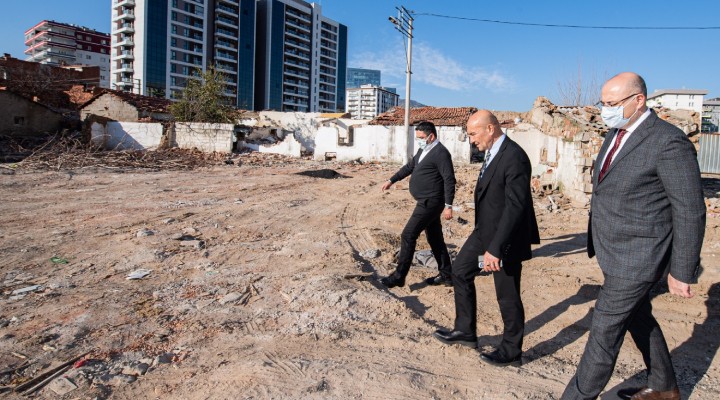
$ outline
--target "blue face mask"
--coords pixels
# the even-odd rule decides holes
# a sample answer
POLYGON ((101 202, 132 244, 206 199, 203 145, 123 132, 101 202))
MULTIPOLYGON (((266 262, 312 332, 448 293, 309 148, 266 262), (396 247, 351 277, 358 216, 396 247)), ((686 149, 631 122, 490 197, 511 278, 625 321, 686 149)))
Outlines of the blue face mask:
POLYGON ((603 106, 601 112, 601 117, 603 121, 607 126, 611 128, 615 128, 619 129, 625 126, 629 122, 630 118, 624 118, 624 106, 619 106, 609 107, 603 106))
POLYGON ((416 138, 417 147, 422 150, 426 150, 424 149, 428 146, 427 139, 424 139, 416 138))

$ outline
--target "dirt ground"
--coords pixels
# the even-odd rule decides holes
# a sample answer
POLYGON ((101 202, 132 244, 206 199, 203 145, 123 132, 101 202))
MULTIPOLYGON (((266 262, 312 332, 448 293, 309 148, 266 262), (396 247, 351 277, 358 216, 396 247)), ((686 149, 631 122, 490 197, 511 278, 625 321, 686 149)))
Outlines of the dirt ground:
MULTIPOLYGON (((0 170, 0 384, 9 400, 23 397, 7 390, 82 354, 90 354, 34 395, 44 399, 557 399, 574 372, 586 342, 595 298, 603 278, 598 267, 585 253, 587 210, 566 204, 554 193, 555 210, 546 195, 534 198, 543 242, 534 248, 534 259, 524 264, 522 290, 527 319, 523 367, 495 368, 480 362, 477 350, 441 344, 430 336, 435 329, 452 326, 454 311, 452 288, 426 286, 422 280, 435 274, 431 267, 413 266, 405 287, 387 290, 377 280, 391 271, 400 232, 414 205, 405 180, 384 194, 379 187, 399 166, 288 160, 273 156, 237 155, 234 164, 184 171, 87 168, 46 172, 0 170), (326 168, 338 172, 316 177, 296 174, 326 168), (128 274, 139 269, 151 270, 143 279, 127 280, 128 274)), ((652 304, 671 348, 683 398, 720 399, 720 273, 717 268, 720 251, 719 214, 709 213, 703 255, 704 270, 692 299, 676 298, 659 287, 652 304)), ((457 167, 458 186, 456 218, 443 224, 450 251, 458 251, 472 228, 473 211, 469 206, 479 166, 457 167)), ((501 322, 490 276, 477 278, 479 335, 480 348, 487 349, 499 341, 501 322)), ((644 362, 628 336, 603 399, 613 399, 618 388, 644 383, 644 362)), ((718 190, 717 179, 705 178, 709 197, 718 190)))

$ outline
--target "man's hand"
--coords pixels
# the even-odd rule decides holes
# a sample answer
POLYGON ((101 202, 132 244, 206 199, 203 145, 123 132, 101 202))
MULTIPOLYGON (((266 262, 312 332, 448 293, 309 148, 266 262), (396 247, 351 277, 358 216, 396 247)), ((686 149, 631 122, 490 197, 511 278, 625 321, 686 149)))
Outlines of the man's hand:
POLYGON ((382 191, 386 191, 387 190, 391 187, 393 183, 389 180, 385 182, 382 187, 382 191))
POLYGON ((693 293, 691 292, 690 285, 686 283, 680 281, 676 279, 669 274, 668 275, 668 284, 669 290, 671 294, 686 298, 690 298, 693 297, 693 293))
POLYGON ((483 258, 484 264, 484 271, 489 272, 495 272, 500 271, 500 259, 494 256, 490 253, 486 251, 483 258))
POLYGON ((452 208, 450 206, 449 208, 445 208, 444 212, 443 210, 443 215, 444 219, 449 220, 451 220, 453 216, 452 208))

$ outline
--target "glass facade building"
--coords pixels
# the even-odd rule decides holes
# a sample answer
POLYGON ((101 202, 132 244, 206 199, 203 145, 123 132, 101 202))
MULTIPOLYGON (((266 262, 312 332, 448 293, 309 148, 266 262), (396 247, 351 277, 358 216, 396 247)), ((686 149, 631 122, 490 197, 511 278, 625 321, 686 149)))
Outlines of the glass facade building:
POLYGON ((382 71, 378 70, 355 68, 347 68, 347 88, 359 88, 363 85, 381 86, 381 72, 382 71))

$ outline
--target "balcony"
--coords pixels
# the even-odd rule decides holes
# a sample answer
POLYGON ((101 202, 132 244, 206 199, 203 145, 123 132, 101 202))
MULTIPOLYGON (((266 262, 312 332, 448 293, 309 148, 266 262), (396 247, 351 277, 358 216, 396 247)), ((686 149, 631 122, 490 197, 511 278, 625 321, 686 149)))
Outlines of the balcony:
POLYGON ((215 19, 216 24, 228 26, 232 28, 236 28, 240 25, 238 25, 238 21, 220 16, 217 16, 216 21, 215 19))
POLYGON ((237 56, 235 56, 229 53, 220 52, 216 52, 215 57, 218 58, 227 60, 236 61, 237 60, 237 56))
POLYGON ((222 3, 227 3, 232 5, 239 6, 239 2, 236 0, 218 0, 222 3))
POLYGON ((238 36, 236 32, 235 32, 218 27, 215 31, 216 34, 222 37, 225 37, 237 40, 238 36))
POLYGON ((122 37, 124 38, 120 38, 118 42, 115 43, 115 46, 134 46, 134 41, 133 43, 132 37, 122 37))
POLYGON ((121 25, 117 27, 117 29, 113 31, 114 34, 129 33, 133 33, 135 32, 133 24, 121 24, 121 25))
POLYGON ((295 37, 309 42, 311 39, 310 35, 304 34, 294 29, 286 29, 285 31, 286 35, 290 35, 293 37, 295 37))
POLYGON ((310 50, 310 45, 303 43, 297 41, 292 39, 286 39, 286 43, 298 48, 308 50, 310 50))
POLYGON ((116 8, 126 6, 135 6, 135 0, 114 0, 113 3, 113 8, 116 8))
POLYGON ((132 73, 134 72, 133 65, 131 64, 121 64, 117 69, 112 72, 121 73, 132 73))
POLYGON ((113 18, 112 21, 125 20, 134 20, 135 18, 134 10, 132 9, 124 9, 117 12, 119 13, 113 14, 113 18))
POLYGON ((134 55, 132 51, 126 50, 125 51, 119 52, 115 58, 118 59, 130 60, 134 59, 134 55))
POLYGON ((229 15, 235 17, 237 17, 238 13, 238 10, 221 4, 216 5, 216 11, 218 14, 223 13, 221 14, 229 15))

